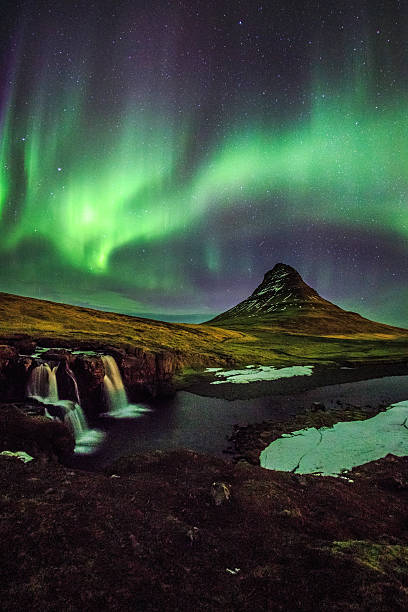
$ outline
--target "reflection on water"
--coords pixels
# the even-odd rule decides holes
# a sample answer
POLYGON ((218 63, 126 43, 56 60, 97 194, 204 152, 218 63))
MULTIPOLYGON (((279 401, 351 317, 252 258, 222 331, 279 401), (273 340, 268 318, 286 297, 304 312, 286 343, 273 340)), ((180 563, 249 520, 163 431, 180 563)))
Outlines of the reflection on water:
POLYGON ((110 411, 106 413, 102 413, 99 417, 108 418, 118 419, 129 418, 137 418, 143 414, 147 412, 151 412, 151 410, 148 406, 140 404, 126 404, 126 405, 110 411))
POLYGON ((387 405, 408 399, 408 376, 394 376, 383 378, 328 386, 292 395, 263 397, 250 400, 239 400, 231 401, 210 397, 204 397, 186 392, 178 392, 174 398, 154 401, 143 406, 150 411, 143 413, 137 412, 137 418, 98 419, 97 427, 104 429, 106 433, 105 441, 99 450, 91 456, 77 457, 72 460, 72 465, 84 469, 101 469, 121 456, 158 449, 163 450, 180 447, 189 448, 197 451, 220 455, 227 446, 227 437, 231 435, 234 424, 255 423, 268 419, 283 420, 308 408, 315 402, 323 402, 327 409, 338 407, 338 403, 357 407, 387 405))

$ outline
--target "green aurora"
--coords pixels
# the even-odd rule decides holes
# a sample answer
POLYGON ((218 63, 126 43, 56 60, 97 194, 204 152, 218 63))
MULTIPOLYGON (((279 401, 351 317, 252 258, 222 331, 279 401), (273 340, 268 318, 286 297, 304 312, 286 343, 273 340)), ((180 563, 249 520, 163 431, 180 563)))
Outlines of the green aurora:
POLYGON ((96 274, 109 269, 110 255, 123 244, 150 242, 182 230, 217 206, 232 207, 243 198, 265 198, 268 193, 277 192, 283 195, 286 204, 279 223, 291 223, 294 215, 299 220, 318 219, 320 223, 358 226, 377 225, 402 238, 408 238, 408 210, 403 206, 408 192, 408 104, 398 104, 386 111, 379 111, 338 96, 313 108, 308 119, 290 126, 280 127, 255 125, 245 129, 237 127, 200 162, 191 177, 182 184, 178 176, 180 167, 188 160, 188 127, 180 130, 171 129, 155 115, 141 117, 129 110, 120 130, 113 131, 101 125, 87 127, 80 99, 69 113, 63 111, 69 106, 70 93, 61 102, 49 108, 41 102, 29 111, 30 121, 19 129, 19 134, 27 134, 16 141, 11 94, 1 132, 1 209, 3 217, 11 214, 7 207, 14 204, 12 177, 19 175, 18 190, 22 198, 20 214, 2 246, 9 249, 26 237, 38 234, 49 240, 70 264, 96 274), (22 168, 13 169, 13 159, 21 160, 22 168))
MULTIPOLYGON (((265 227, 290 234, 294 227, 319 227, 387 235, 388 240, 404 243, 408 237, 408 100, 400 96, 388 97, 387 104, 374 103, 368 76, 354 69, 335 86, 324 76, 314 79, 302 111, 290 117, 237 114, 215 131, 200 131, 195 111, 186 105, 182 115, 160 98, 160 90, 148 94, 145 82, 138 97, 130 83, 111 107, 95 102, 93 84, 85 71, 80 78, 80 87, 53 63, 41 63, 40 76, 26 78, 25 55, 20 49, 1 108, 0 139, 0 222, 2 230, 1 254, 5 262, 24 244, 33 240, 45 245, 63 266, 87 277, 120 278, 127 296, 143 304, 143 290, 178 291, 183 282, 183 268, 179 266, 179 256, 167 251, 165 261, 143 262, 143 271, 135 272, 136 262, 117 268, 112 263, 120 249, 146 249, 187 236, 202 243, 200 267, 217 279, 226 265, 222 244, 227 228, 219 228, 219 234, 206 235, 203 229, 210 218, 221 210, 239 216, 243 207, 259 202, 265 227), (203 141, 198 151, 193 145, 197 138, 203 141), (279 198, 279 211, 271 204, 279 198)), ((191 279, 185 279, 184 291, 187 297, 195 292, 191 279)))

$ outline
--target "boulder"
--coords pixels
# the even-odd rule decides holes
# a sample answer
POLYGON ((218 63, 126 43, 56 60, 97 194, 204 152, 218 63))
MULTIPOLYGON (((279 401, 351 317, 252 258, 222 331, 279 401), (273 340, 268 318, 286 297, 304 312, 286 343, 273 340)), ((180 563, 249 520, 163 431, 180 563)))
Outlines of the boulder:
POLYGON ((70 431, 62 422, 39 416, 32 417, 27 415, 14 404, 2 404, 0 408, 0 451, 6 450, 11 451, 24 451, 33 457, 47 461, 56 459, 60 460, 72 454, 75 446, 75 441, 70 431))
POLYGON ((118 360, 118 364, 123 380, 127 392, 131 401, 137 401, 151 397, 170 395, 174 393, 174 388, 172 382, 173 376, 180 366, 180 357, 177 352, 164 352, 156 353, 138 348, 134 348, 134 355, 124 355, 118 360))
POLYGON ((16 348, 10 345, 2 344, 0 347, 0 401, 19 401, 24 399, 26 386, 28 377, 28 372, 32 362, 30 357, 20 356, 16 348))
POLYGON ((86 413, 94 416, 106 410, 104 391, 104 384, 103 384, 105 373, 104 365, 100 356, 78 355, 72 365, 72 369, 77 381, 82 407, 86 413))
POLYGON ((213 482, 211 486, 211 496, 213 499, 216 506, 219 506, 229 501, 230 501, 231 491, 230 486, 223 482, 213 482))

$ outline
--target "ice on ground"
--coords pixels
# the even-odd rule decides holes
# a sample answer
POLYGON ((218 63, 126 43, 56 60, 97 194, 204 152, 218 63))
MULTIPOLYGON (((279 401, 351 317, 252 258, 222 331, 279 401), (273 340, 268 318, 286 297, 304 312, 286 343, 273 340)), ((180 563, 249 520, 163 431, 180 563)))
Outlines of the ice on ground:
POLYGON ((18 451, 14 452, 5 450, 7 451, 2 451, 0 454, 2 456, 8 456, 15 457, 24 462, 25 463, 27 463, 35 459, 31 456, 30 455, 23 451, 18 451))
POLYGON ((390 453, 399 456, 408 456, 408 400, 404 400, 389 407, 385 412, 381 412, 374 417, 363 421, 340 422, 329 428, 308 428, 284 435, 273 442, 263 450, 260 456, 260 465, 266 469, 295 472, 301 474, 316 474, 338 476, 354 467, 379 459, 390 453))
POLYGON ((29 356, 36 358, 40 358, 44 352, 53 351, 63 351, 67 350, 69 352, 73 355, 99 356, 103 353, 91 350, 72 350, 68 348, 60 347, 36 347, 35 351, 29 356))
POLYGON ((246 366, 245 369, 230 370, 228 371, 217 368, 213 368, 212 371, 215 372, 215 376, 225 378, 225 380, 214 381, 209 384, 220 384, 231 383, 244 384, 252 382, 273 380, 298 376, 310 376, 313 372, 313 366, 295 366, 280 368, 276 368, 272 366, 246 366))
POLYGON ((222 368, 217 367, 215 368, 206 368, 205 371, 208 372, 217 372, 222 370, 222 368))

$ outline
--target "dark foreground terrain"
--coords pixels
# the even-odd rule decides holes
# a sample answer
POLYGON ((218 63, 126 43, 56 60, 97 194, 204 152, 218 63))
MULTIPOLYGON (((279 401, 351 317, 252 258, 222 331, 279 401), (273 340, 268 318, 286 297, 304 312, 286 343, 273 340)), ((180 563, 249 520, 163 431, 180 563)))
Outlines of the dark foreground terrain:
POLYGON ((104 474, 75 471, 44 459, 24 464, 13 457, 0 457, 1 503, 1 608, 8 611, 95 610, 231 610, 406 610, 408 606, 408 460, 390 456, 354 470, 350 478, 354 481, 267 471, 244 462, 236 464, 185 450, 169 452, 155 452, 120 460, 104 474), (231 498, 219 484, 212 495, 213 482, 225 483, 231 498))

